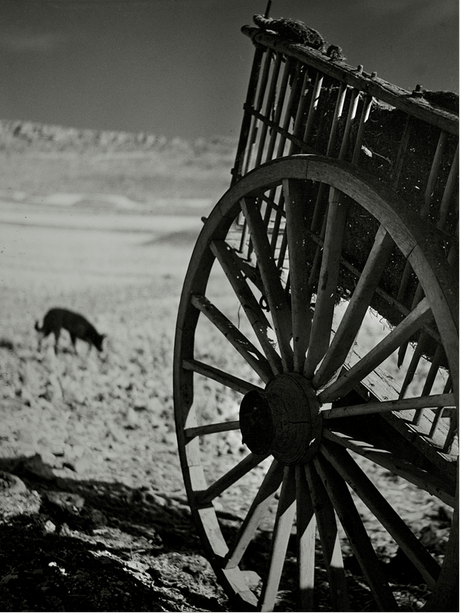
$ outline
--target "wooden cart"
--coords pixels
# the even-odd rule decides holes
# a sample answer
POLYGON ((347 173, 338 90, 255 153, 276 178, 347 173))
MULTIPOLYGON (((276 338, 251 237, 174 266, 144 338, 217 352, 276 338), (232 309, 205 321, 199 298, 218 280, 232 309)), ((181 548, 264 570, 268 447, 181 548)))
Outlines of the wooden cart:
POLYGON ((240 610, 316 610, 315 594, 328 589, 332 611, 361 610, 362 602, 350 584, 356 576, 368 601, 367 610, 407 610, 458 611, 457 421, 458 393, 457 263, 458 116, 449 106, 449 95, 406 91, 311 48, 290 42, 276 33, 249 26, 242 28, 256 46, 231 186, 211 212, 196 243, 184 283, 177 321, 174 366, 174 395, 177 433, 182 469, 192 513, 209 560, 227 593, 238 601, 240 610), (424 535, 414 531, 407 507, 388 496, 380 478, 385 470, 399 489, 403 500, 421 501, 453 518, 448 543, 433 549, 424 535), (383 531, 392 542, 396 558, 418 575, 417 598, 408 605, 400 598, 400 586, 376 554, 374 535, 383 531), (298 604, 290 605, 289 591, 295 592, 298 604))

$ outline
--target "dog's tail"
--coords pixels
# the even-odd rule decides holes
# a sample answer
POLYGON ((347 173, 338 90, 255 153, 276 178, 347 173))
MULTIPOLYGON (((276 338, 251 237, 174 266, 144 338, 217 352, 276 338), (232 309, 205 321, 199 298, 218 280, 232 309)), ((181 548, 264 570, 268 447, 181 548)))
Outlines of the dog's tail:
POLYGON ((37 332, 42 332, 43 330, 43 326, 41 327, 39 327, 39 323, 37 320, 34 327, 37 332))

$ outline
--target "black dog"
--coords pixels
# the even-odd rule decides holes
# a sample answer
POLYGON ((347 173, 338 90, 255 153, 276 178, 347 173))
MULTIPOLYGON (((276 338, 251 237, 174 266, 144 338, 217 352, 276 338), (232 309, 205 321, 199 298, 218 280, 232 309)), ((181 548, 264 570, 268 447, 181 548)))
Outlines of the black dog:
POLYGON ((69 333, 76 354, 76 338, 86 341, 89 345, 89 349, 93 345, 98 351, 102 351, 102 342, 105 337, 105 334, 99 334, 95 328, 86 318, 79 314, 63 308, 52 308, 46 314, 44 318, 42 327, 39 327, 38 320, 35 324, 35 329, 42 334, 39 340, 39 350, 41 347, 41 341, 51 333, 55 335, 55 344, 54 348, 56 355, 58 351, 58 342, 61 330, 64 327, 69 333))

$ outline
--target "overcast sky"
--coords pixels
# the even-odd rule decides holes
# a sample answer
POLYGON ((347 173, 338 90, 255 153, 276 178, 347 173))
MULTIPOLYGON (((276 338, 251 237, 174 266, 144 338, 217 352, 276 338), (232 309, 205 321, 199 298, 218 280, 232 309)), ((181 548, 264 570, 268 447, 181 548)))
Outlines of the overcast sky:
MULTIPOLYGON (((169 137, 197 138, 220 134, 234 137, 238 133, 253 50, 251 41, 240 33, 240 26, 252 22, 252 14, 265 12, 267 0, 0 0, 0 119, 17 119, 84 128, 151 132, 169 137)), ((366 71, 378 71, 378 76, 411 90, 418 82, 428 89, 458 90, 458 0, 273 0, 271 16, 297 17, 321 32, 328 42, 341 45, 350 65, 363 64, 366 71)))

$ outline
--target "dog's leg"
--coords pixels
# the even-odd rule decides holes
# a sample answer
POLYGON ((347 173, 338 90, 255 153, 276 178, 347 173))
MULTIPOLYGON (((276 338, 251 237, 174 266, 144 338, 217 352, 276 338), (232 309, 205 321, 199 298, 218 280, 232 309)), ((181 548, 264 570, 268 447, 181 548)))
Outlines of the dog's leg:
POLYGON ((54 352, 56 356, 58 353, 58 343, 60 335, 60 330, 58 329, 56 330, 54 330, 55 341, 54 348, 54 352))
POLYGON ((79 355, 78 354, 76 347, 76 335, 72 333, 70 333, 70 336, 74 351, 75 355, 79 355))

